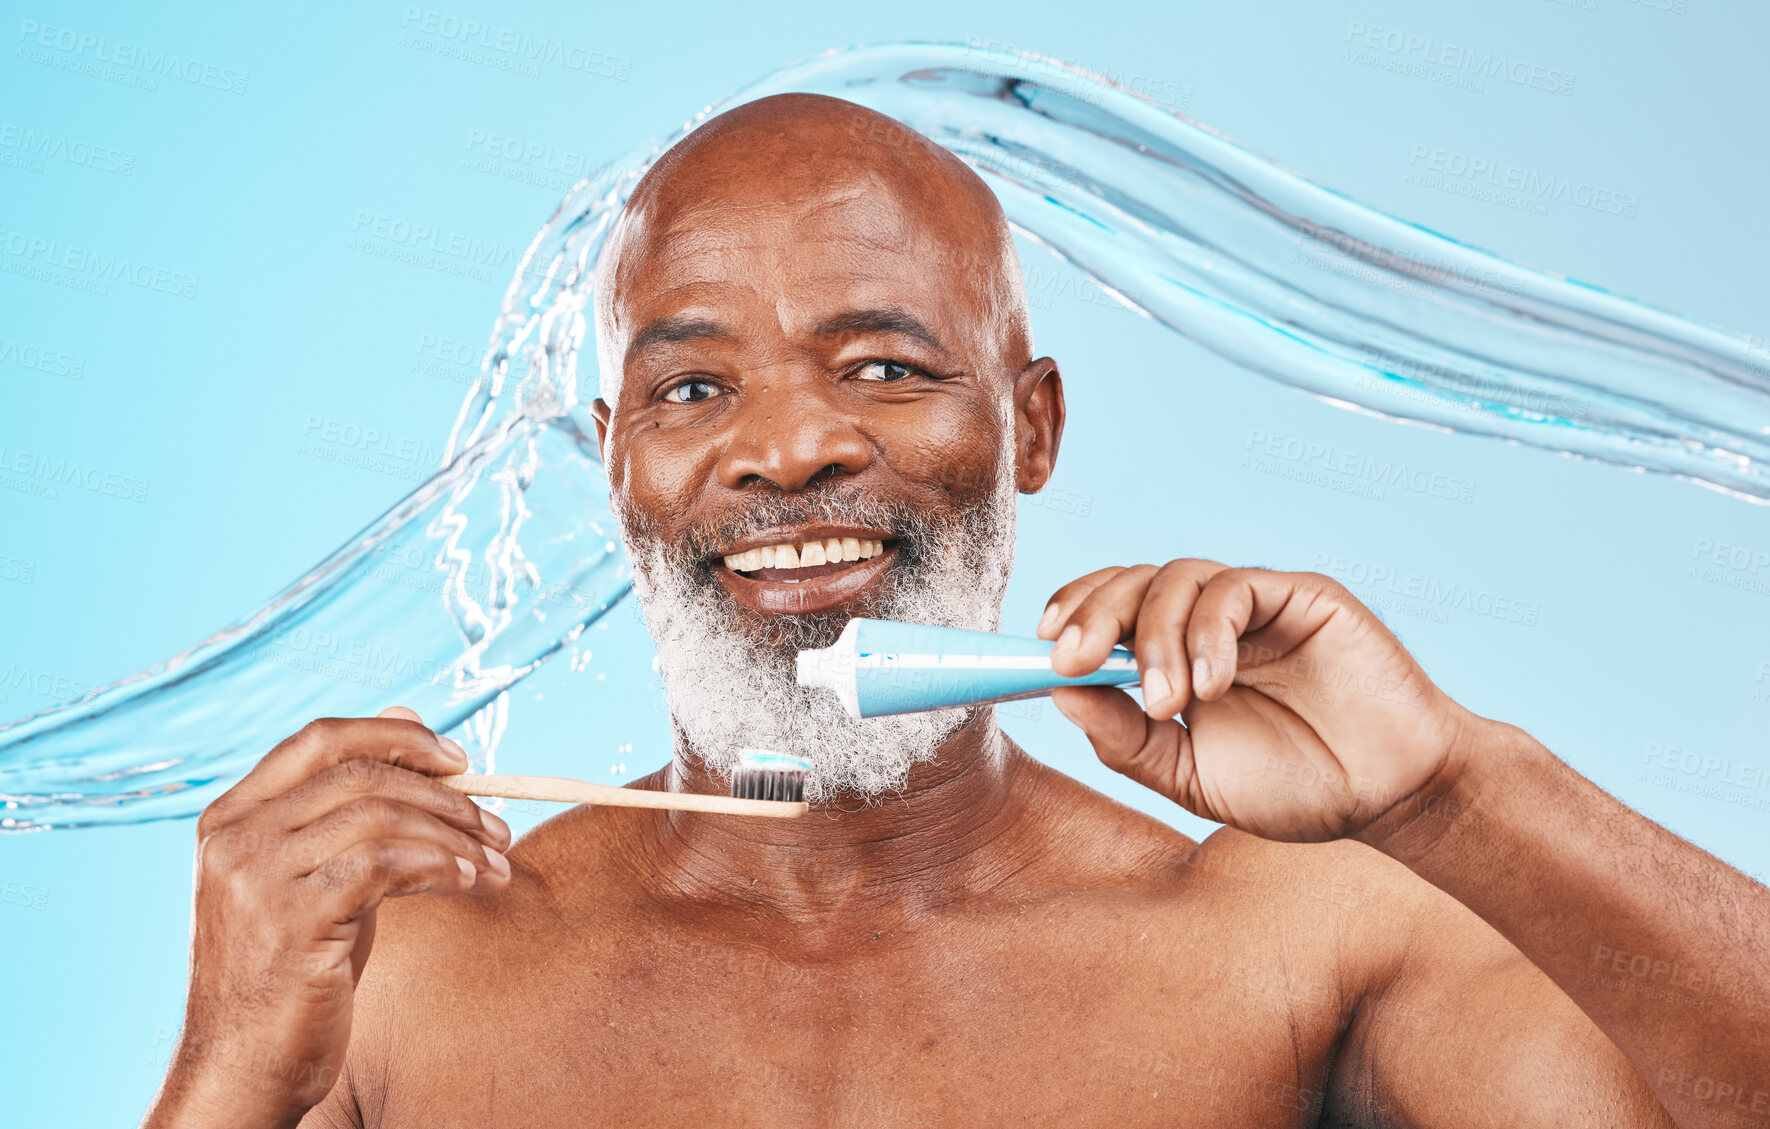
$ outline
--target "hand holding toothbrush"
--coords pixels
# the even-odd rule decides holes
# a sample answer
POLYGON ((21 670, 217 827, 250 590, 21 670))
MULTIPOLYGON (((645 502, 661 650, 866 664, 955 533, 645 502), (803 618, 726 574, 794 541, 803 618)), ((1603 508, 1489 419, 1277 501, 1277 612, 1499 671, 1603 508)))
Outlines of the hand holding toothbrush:
POLYGON ((1102 762, 1177 802, 1195 814, 1276 841, 1315 841, 1359 836, 1388 814, 1394 823, 1439 801, 1460 771, 1468 732, 1486 723, 1443 693, 1380 620, 1336 581, 1323 575, 1228 567, 1213 561, 1180 558, 1167 564, 1107 568, 1080 578, 1054 593, 1037 633, 1057 643, 1050 660, 1056 673, 1075 677, 1093 671, 1121 641, 1133 647, 1141 675, 1144 709, 1120 689, 1063 687, 1053 692, 1053 703, 1087 734, 1102 762))
POLYGON ((438 778, 463 772, 469 764, 459 745, 434 733, 409 709, 391 707, 378 717, 317 720, 273 749, 236 785, 207 808, 198 823, 192 967, 185 1021, 166 1080, 144 1127, 292 1126, 332 1088, 339 1076, 351 1033, 354 991, 373 946, 377 908, 385 898, 413 895, 485 894, 504 889, 510 882, 508 825, 438 778))

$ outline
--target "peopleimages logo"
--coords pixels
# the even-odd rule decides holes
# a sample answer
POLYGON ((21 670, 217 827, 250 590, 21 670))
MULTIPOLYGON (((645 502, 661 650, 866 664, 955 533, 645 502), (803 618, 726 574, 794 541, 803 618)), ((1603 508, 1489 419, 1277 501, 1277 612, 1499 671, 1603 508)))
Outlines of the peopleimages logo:
POLYGON ((27 20, 22 20, 17 39, 28 48, 43 49, 32 53, 31 61, 57 66, 73 63, 72 69, 83 69, 80 64, 111 67, 132 78, 166 78, 242 96, 247 88, 250 73, 163 51, 157 51, 124 41, 113 41, 106 37, 27 20))
POLYGON ((11 338, 0 337, 0 364, 7 364, 53 376, 76 380, 83 379, 86 364, 85 357, 11 338))
POLYGON ((1424 616, 1437 622, 1447 622, 1446 611, 1460 610, 1506 622, 1535 627, 1540 615, 1540 605, 1458 583, 1441 580, 1323 552, 1316 552, 1311 569, 1331 576, 1348 586, 1370 590, 1374 594, 1363 601, 1377 611, 1385 610, 1384 596, 1404 601, 1393 609, 1405 614, 1432 613, 1424 616))
MULTIPOLYGON (((136 261, 127 257, 59 243, 53 239, 0 230, 0 253, 16 261, 20 267, 65 271, 76 280, 88 284, 81 288, 105 294, 105 282, 120 282, 180 298, 195 299, 200 281, 194 276, 136 261)), ((35 273, 19 270, 11 273, 35 273)))
MULTIPOLYGON (((401 217, 363 210, 357 212, 351 228, 352 236, 346 243, 346 249, 427 269, 480 281, 488 281, 515 269, 522 259, 523 249, 515 245, 492 241, 427 223, 410 221, 401 217)), ((530 264, 530 270, 545 270, 545 264, 530 264)))
POLYGON ((95 687, 90 683, 12 663, 0 671, 0 688, 9 691, 17 690, 61 702, 71 702, 84 696, 95 687))
POLYGON ((430 37, 430 41, 418 40, 402 41, 402 46, 454 56, 468 62, 490 62, 475 52, 489 52, 501 57, 498 66, 537 78, 540 72, 533 64, 541 61, 590 76, 625 81, 629 78, 633 60, 545 37, 536 37, 509 27, 487 24, 441 11, 410 6, 404 9, 401 28, 430 37), (453 46, 455 50, 438 50, 442 44, 453 46))
MULTIPOLYGON (((1278 473, 1281 464, 1293 464, 1300 469, 1315 470, 1374 487, 1388 487, 1465 503, 1473 501, 1475 482, 1407 464, 1391 457, 1371 456, 1325 444, 1252 429, 1243 448, 1254 457, 1244 460, 1243 467, 1266 473, 1278 473)), ((1372 496, 1380 500, 1384 496, 1379 488, 1372 496)), ((1280 472, 1279 477, 1300 477, 1280 472)), ((1311 481, 1306 474, 1300 480, 1311 481)))
POLYGON ((1379 52, 1399 61, 1443 68, 1447 71, 1480 79, 1495 79, 1565 96, 1573 94, 1577 76, 1572 73, 1508 57, 1501 53, 1437 41, 1431 37, 1350 20, 1345 38, 1347 43, 1379 52))
POLYGON ((59 497, 59 488, 65 486, 139 503, 147 499, 150 488, 149 482, 123 473, 81 463, 70 458, 11 448, 0 442, 0 487, 53 500, 59 497))
POLYGON ((263 641, 252 654, 257 660, 322 675, 339 680, 370 685, 379 689, 391 689, 396 678, 403 683, 422 683, 441 686, 454 680, 454 669, 402 648, 385 648, 380 645, 296 627, 263 641))
POLYGON ((38 133, 29 127, 8 122, 0 124, 0 148, 14 151, 27 161, 34 161, 36 165, 32 171, 41 171, 42 159, 57 160, 98 171, 127 176, 133 173, 135 154, 53 133, 38 133))
POLYGON ((604 171, 609 165, 595 163, 586 154, 570 150, 556 150, 554 146, 499 133, 472 128, 465 148, 511 163, 537 166, 543 170, 558 173, 576 179, 604 171))
POLYGON ((486 130, 474 129, 469 132, 466 148, 469 154, 461 163, 462 168, 501 179, 534 185, 555 193, 566 191, 581 180, 602 175, 612 166, 612 162, 596 163, 586 153, 486 130))
POLYGON ((1430 258, 1393 256, 1382 249, 1343 232, 1317 227, 1298 231, 1294 240, 1299 253, 1292 260, 1292 264, 1335 273, 1410 293, 1431 293, 1435 287, 1481 290, 1499 294, 1516 295, 1524 292, 1523 278, 1473 261, 1434 261, 1430 258))
POLYGON ((30 584, 34 582, 37 566, 34 560, 15 557, 0 552, 0 579, 21 584, 30 584))
POLYGON ((1587 420, 1590 406, 1567 396, 1450 365, 1442 365, 1387 351, 1366 343, 1363 348, 1365 370, 1360 377, 1360 385, 1390 396, 1428 404, 1440 409, 1469 414, 1489 413, 1497 406, 1535 415, 1576 422, 1587 420))
POLYGON ((372 470, 411 481, 422 481, 432 476, 441 465, 440 453, 429 441, 409 436, 397 436, 373 427, 364 427, 346 421, 309 414, 306 418, 297 452, 320 460, 372 470))
POLYGON ((1638 196, 1563 177, 1548 175, 1514 165, 1441 147, 1413 144, 1408 165, 1414 170, 1415 182, 1424 187, 1453 189, 1457 182, 1476 183, 1515 194, 1541 214, 1543 203, 1556 202, 1631 219, 1636 217, 1640 201, 1638 196), (1449 185, 1439 178, 1419 175, 1423 173, 1435 173, 1455 179, 1449 185))
POLYGON ((1750 761, 1716 756, 1656 743, 1647 743, 1643 759, 1644 763, 1653 763, 1660 767, 1733 787, 1754 791, 1770 791, 1770 768, 1750 761))

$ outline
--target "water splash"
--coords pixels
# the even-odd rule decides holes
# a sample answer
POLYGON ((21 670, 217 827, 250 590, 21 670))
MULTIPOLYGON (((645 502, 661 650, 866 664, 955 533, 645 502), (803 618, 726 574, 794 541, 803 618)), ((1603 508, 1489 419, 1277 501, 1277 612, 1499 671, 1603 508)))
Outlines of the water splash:
POLYGON ((125 681, 0 729, 0 828, 19 831, 191 815, 278 741, 316 715, 366 715, 397 699, 442 729, 464 732, 479 769, 490 767, 508 710, 508 689, 615 605, 629 588, 586 408, 598 384, 589 327, 594 266, 605 235, 640 175, 683 132, 731 105, 784 90, 828 93, 878 109, 955 151, 986 175, 1015 226, 1139 311, 1244 367, 1350 409, 1676 476, 1754 502, 1770 501, 1770 356, 1748 340, 1521 266, 1349 201, 1107 81, 1039 56, 945 45, 895 45, 829 53, 771 75, 574 188, 532 245, 508 291, 480 376, 458 416, 443 470, 254 615, 125 681))

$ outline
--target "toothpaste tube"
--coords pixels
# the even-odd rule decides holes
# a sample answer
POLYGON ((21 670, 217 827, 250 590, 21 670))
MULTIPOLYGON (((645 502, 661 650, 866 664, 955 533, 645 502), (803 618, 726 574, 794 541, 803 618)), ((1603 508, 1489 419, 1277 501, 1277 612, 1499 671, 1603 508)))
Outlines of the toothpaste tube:
POLYGON ((850 620, 833 647, 803 650, 797 655, 797 682, 802 686, 834 690, 850 717, 862 718, 984 704, 1042 696, 1061 686, 1124 686, 1136 684, 1140 678, 1132 651, 1117 646, 1097 671, 1078 677, 1065 677, 1055 674, 1049 660, 1054 644, 1038 639, 959 629, 859 618, 850 620))

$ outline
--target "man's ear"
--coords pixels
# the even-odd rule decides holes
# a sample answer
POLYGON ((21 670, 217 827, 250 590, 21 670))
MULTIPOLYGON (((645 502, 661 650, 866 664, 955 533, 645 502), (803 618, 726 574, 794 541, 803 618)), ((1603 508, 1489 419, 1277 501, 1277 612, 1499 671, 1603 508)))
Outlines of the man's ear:
POLYGON ((609 406, 601 397, 593 399, 589 409, 594 419, 597 435, 598 452, 602 452, 606 463, 606 442, 608 426, 611 415, 611 410, 609 406))
POLYGON ((1032 494, 1042 490, 1052 476, 1065 420, 1065 405, 1060 375, 1056 362, 1047 356, 1030 362, 1015 378, 1014 391, 1016 439, 1016 486, 1020 493, 1032 494))

